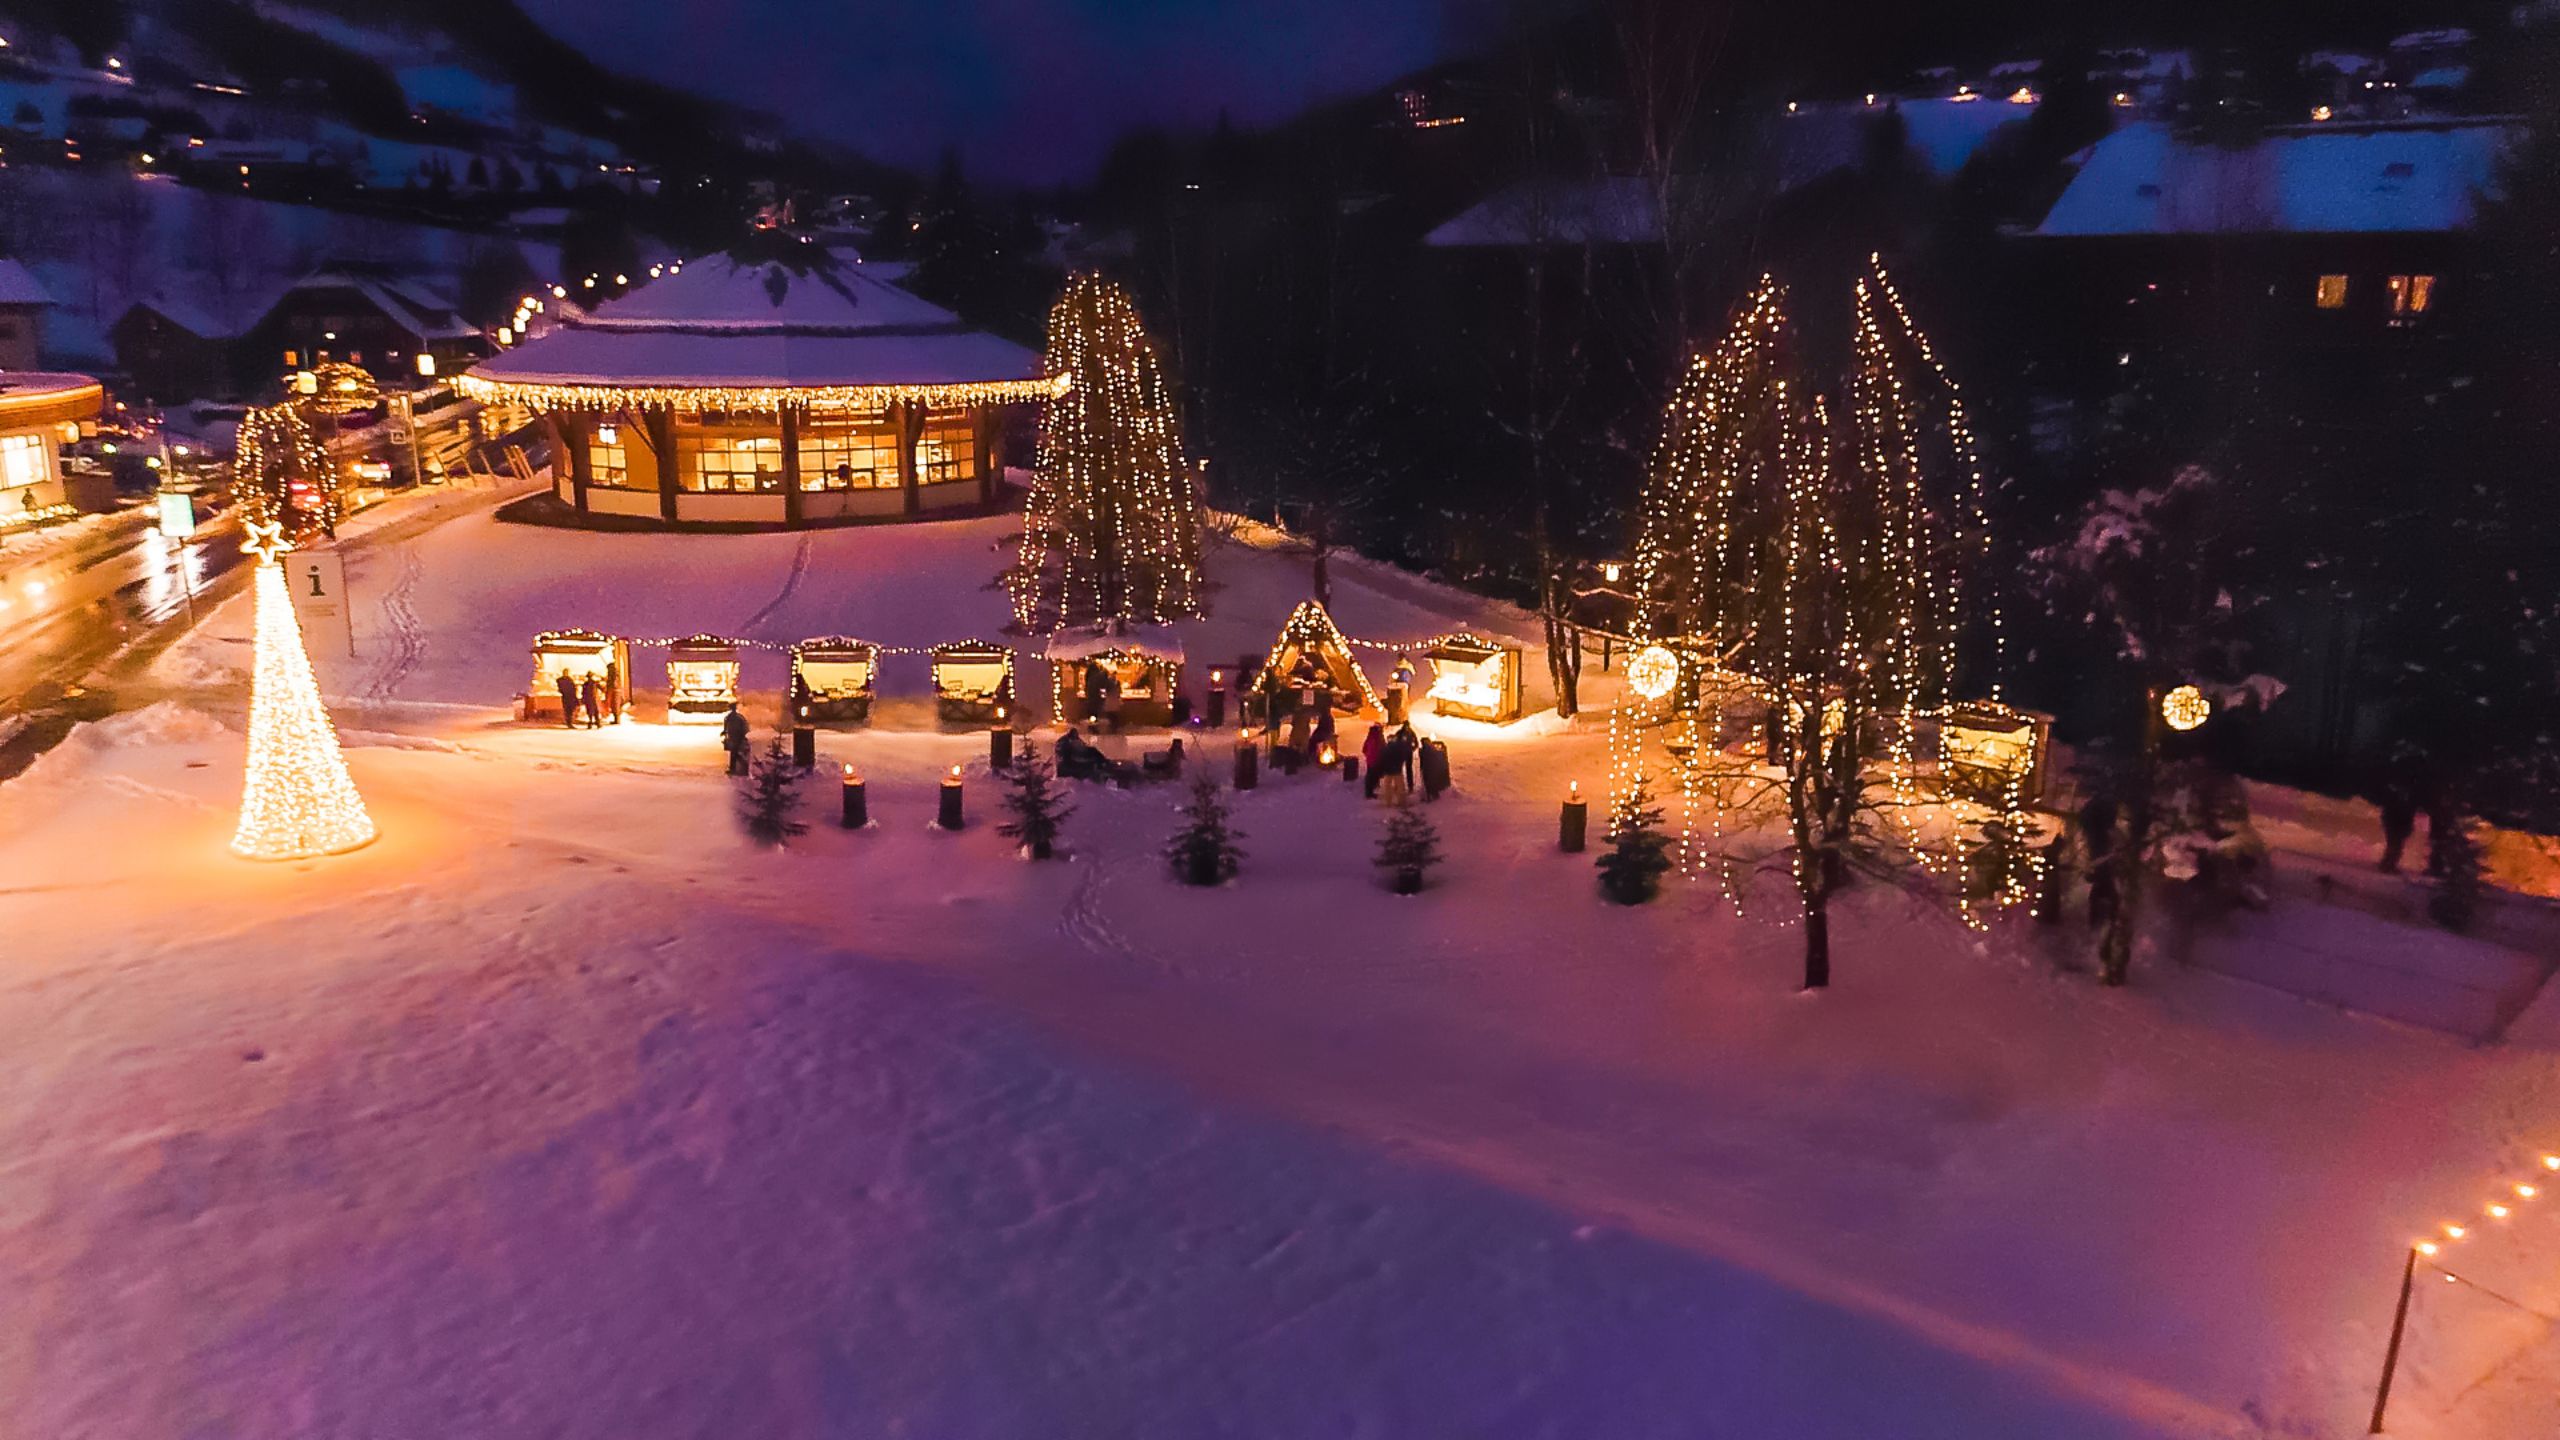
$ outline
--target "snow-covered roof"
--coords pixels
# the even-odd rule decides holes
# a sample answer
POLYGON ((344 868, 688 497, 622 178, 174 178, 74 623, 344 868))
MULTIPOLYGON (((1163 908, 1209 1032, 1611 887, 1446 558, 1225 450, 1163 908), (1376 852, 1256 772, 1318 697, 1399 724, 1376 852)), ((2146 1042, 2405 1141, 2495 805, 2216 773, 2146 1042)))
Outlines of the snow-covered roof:
POLYGON ((2420 90, 2456 90, 2465 87, 2469 82, 2471 71, 2468 65, 2439 65, 2422 71, 2409 80, 2409 88, 2420 90))
POLYGON ((1170 625, 1136 624, 1115 632, 1083 628, 1058 631, 1048 639, 1044 654, 1049 661, 1081 661, 1115 652, 1125 655, 1180 662, 1185 654, 1178 634, 1170 625))
POLYGON ((48 306, 55 304, 53 297, 27 268, 15 260, 0 258, 0 305, 25 305, 48 306))
POLYGON ((479 330, 460 315, 456 303, 425 283, 406 276, 397 277, 369 274, 352 268, 330 268, 318 270, 296 282, 291 290, 342 286, 356 291, 402 329, 423 339, 469 339, 478 337, 479 330))
POLYGON ((2045 236, 2184 234, 2438 232, 2466 228, 2495 182, 2497 164, 2514 131, 2497 123, 2330 124, 2273 132, 2242 148, 2182 143, 2161 123, 2129 124, 2093 146, 2084 164, 2034 233, 2045 236))
MULTIPOLYGON (((1042 357, 1007 340, 969 329, 958 317, 853 265, 817 263, 804 267, 715 256, 700 258, 581 317, 564 313, 559 328, 480 364, 469 378, 475 384, 541 388, 887 390, 1014 384, 1029 398, 1042 383, 1042 357)), ((810 403, 858 404, 860 396, 834 394, 810 403)))
POLYGON ((1649 182, 1639 177, 1612 177, 1588 180, 1520 182, 1472 206, 1429 232, 1423 243, 1434 248, 1515 248, 1536 245, 1628 245, 1654 242, 1661 234, 1658 203, 1649 182))
POLYGON ((182 293, 168 290, 152 291, 136 298, 127 308, 126 314, 135 309, 149 309, 193 335, 207 339, 234 339, 246 334, 267 312, 281 291, 272 287, 255 293, 244 293, 227 299, 212 293, 182 293))

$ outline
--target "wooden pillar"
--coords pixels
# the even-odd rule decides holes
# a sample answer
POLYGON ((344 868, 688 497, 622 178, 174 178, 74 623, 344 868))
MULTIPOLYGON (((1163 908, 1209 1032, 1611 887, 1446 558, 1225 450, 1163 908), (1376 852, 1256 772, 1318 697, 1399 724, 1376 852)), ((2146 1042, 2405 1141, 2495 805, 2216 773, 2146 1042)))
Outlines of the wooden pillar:
POLYGON ((658 458, 658 481, 662 519, 673 524, 678 518, 677 501, 681 460, 675 440, 674 416, 671 410, 651 410, 643 411, 643 423, 658 458))
POLYGON ((993 509, 997 499, 1001 477, 1001 451, 1002 427, 998 424, 992 407, 981 406, 972 411, 981 493, 981 506, 993 509))
POLYGON ((897 426, 900 474, 903 489, 904 515, 915 516, 921 513, 920 477, 917 464, 917 452, 924 426, 926 407, 917 403, 903 402, 891 410, 893 423, 897 426))
POLYGON ((803 501, 798 450, 800 423, 799 413, 793 406, 783 405, 779 412, 779 427, 781 454, 781 473, 784 492, 784 518, 786 525, 797 526, 803 521, 803 501))
POLYGON ((592 481, 591 456, 587 443, 592 423, 586 415, 553 415, 548 417, 555 444, 555 475, 564 461, 572 481, 573 508, 581 517, 590 513, 589 488, 592 481))

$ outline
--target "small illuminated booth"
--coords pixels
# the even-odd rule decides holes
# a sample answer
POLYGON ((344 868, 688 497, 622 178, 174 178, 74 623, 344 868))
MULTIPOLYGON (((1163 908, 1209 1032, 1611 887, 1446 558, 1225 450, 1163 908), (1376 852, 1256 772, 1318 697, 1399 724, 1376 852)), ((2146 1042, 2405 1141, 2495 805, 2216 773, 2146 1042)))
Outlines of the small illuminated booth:
POLYGON ((997 719, 1000 712, 1009 712, 1013 694, 1013 655, 1009 647, 986 642, 970 641, 936 645, 932 651, 932 674, 939 718, 948 722, 985 722, 997 719))
POLYGON ((1045 655, 1053 671, 1053 707, 1062 724, 1090 723, 1099 720, 1086 698, 1094 669, 1102 670, 1118 694, 1118 714, 1123 725, 1170 726, 1176 723, 1176 704, 1185 654, 1170 626, 1139 626, 1120 633, 1070 629, 1051 636, 1045 655))
POLYGON ((1522 649, 1516 646, 1501 644, 1464 633, 1443 637, 1425 652, 1433 667, 1433 680, 1426 693, 1437 714, 1497 724, 1507 724, 1519 719, 1523 708, 1522 649))
POLYGON ((588 630, 565 630, 538 633, 532 647, 533 673, 523 706, 524 718, 562 721, 559 681, 564 675, 582 684, 590 678, 613 694, 609 703, 617 707, 627 702, 631 673, 628 642, 622 638, 588 630))
POLYGON ((1341 716, 1355 716, 1365 712, 1383 714, 1384 708, 1351 652, 1350 645, 1323 605, 1311 599, 1300 603, 1289 616, 1265 662, 1265 672, 1284 690, 1302 657, 1311 660, 1332 691, 1334 709, 1341 716))
POLYGON ((2046 797, 2051 715, 1985 702, 1952 706, 1939 721, 1941 783, 1951 795, 1992 805, 2034 806, 2046 797))
POLYGON ((669 723, 719 723, 738 698, 739 656, 735 641, 709 636, 695 636, 673 642, 669 648, 667 714, 669 723))
POLYGON ((791 648, 795 690, 805 711, 800 718, 809 721, 866 724, 876 690, 878 647, 869 643, 838 636, 804 640, 791 648))

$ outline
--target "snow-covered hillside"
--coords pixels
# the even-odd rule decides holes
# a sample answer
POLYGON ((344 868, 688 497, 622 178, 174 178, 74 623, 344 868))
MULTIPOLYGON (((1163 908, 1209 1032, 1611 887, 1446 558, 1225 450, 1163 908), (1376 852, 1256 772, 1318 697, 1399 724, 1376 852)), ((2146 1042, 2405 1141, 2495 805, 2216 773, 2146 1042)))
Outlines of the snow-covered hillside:
MULTIPOLYGON (((996 631, 1005 520, 769 536, 623 536, 510 527, 480 513, 354 558, 358 655, 314 655, 384 839, 339 861, 260 869, 224 852, 239 784, 244 607, 228 606, 162 663, 168 701, 85 729, 0 793, 0 1236, 0 1384, 27 1434, 1212 1436, 2303 1437, 2361 1434, 2406 1246, 2560 1140, 2560 1002, 2546 994, 2492 1046, 2374 1019, 2148 954, 2123 993, 2056 966, 2086 934, 2005 923, 1983 936, 1899 895, 1852 897, 1828 994, 1794 992, 1795 938, 1774 891, 1738 915, 1705 886, 1629 911, 1599 901, 1588 859, 1554 853, 1557 797, 1604 774, 1604 722, 1446 723, 1458 788, 1432 808, 1452 858, 1421 897, 1389 896, 1369 872, 1379 812, 1330 776, 1272 780, 1238 804, 1248 857, 1234 886, 1187 891, 1161 873, 1172 793, 1079 788, 1066 863, 1026 865, 995 834, 983 738, 925 721, 921 661, 890 657, 877 727, 822 737, 821 792, 841 760, 868 777, 875 831, 818 828, 781 856, 743 845, 708 732, 643 722, 587 733, 511 722, 532 631, 558 625, 785 640, 837 630, 908 646, 996 631), (971 829, 927 829, 936 777, 969 766, 971 829)), ((2510 1440, 2555 1433, 2560 1347, 2529 1313, 2560 1306, 2560 1209, 2489 1223, 2414 1309, 2392 1434, 2510 1440)), ((1525 628, 1522 618, 1380 568, 1336 562, 1341 623, 1362 638, 1525 628)), ((1302 561, 1221 542, 1214 617, 1183 629, 1195 664, 1262 648, 1303 585, 1302 561)), ((2311 937, 2348 958, 2388 943, 2387 924, 2342 906, 2311 937)), ((749 682, 768 716, 780 656, 752 651, 749 682)))

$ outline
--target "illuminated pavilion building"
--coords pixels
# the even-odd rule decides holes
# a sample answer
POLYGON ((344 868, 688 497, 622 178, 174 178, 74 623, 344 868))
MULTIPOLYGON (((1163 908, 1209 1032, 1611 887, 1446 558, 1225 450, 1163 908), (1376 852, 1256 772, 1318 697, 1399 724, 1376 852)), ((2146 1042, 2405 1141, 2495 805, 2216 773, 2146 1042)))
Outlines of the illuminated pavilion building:
POLYGON ((966 327, 955 315, 813 247, 772 260, 705 256, 495 356, 455 381, 474 399, 528 405, 556 428, 555 494, 579 516, 652 519, 671 525, 800 525, 926 518, 992 507, 1002 466, 1002 410, 1056 393, 1034 351, 966 327))

